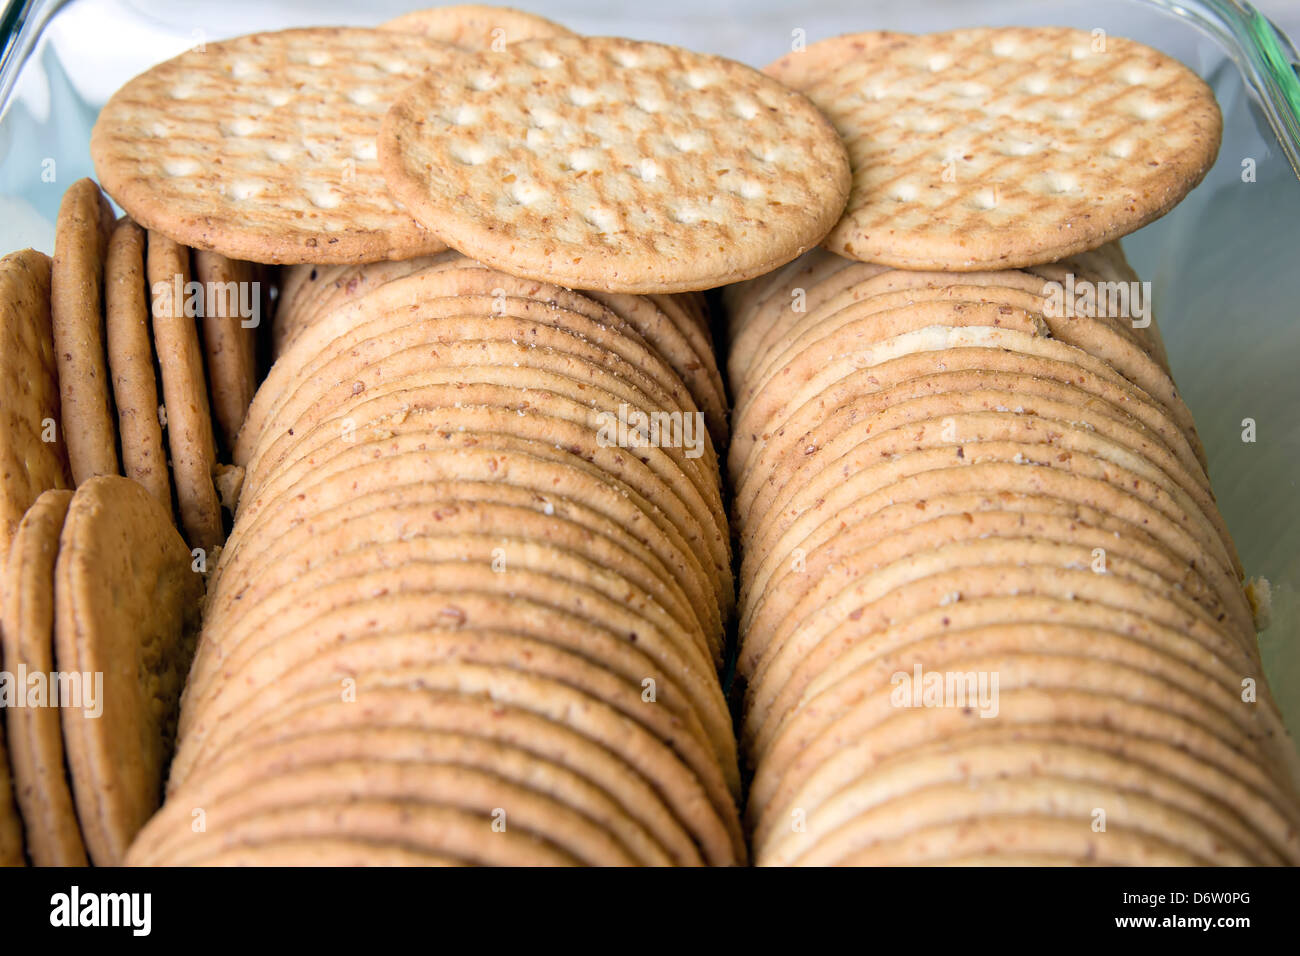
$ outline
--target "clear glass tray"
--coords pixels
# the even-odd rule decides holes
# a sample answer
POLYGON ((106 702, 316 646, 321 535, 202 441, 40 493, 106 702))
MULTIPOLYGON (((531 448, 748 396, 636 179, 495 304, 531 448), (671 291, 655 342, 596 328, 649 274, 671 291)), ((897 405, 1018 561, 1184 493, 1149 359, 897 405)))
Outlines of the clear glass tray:
MULTIPOLYGON (((788 51, 794 30, 803 30, 809 41, 842 32, 882 28, 918 32, 973 25, 1065 24, 1134 38, 1174 55, 1213 85, 1225 118, 1220 157, 1202 185, 1172 213, 1125 240, 1129 258, 1142 277, 1153 282, 1153 298, 1175 374, 1207 448, 1215 490, 1249 575, 1266 577, 1273 586, 1273 625, 1260 636, 1268 675, 1295 737, 1300 740, 1300 333, 1300 181, 1300 95, 1295 50, 1281 33, 1247 5, 1229 0, 1071 0, 1049 4, 1024 0, 883 0, 659 0, 651 5, 631 0, 515 0, 580 31, 672 42, 761 65, 788 51), (1246 419, 1255 422, 1256 441, 1242 441, 1246 419)), ((328 23, 374 24, 420 4, 418 0, 373 0, 365 5, 331 2, 159 2, 155 0, 10 0, 0 21, 0 252, 30 246, 52 252, 55 216, 64 187, 92 170, 86 145, 98 108, 121 83, 145 68, 200 42, 255 30, 328 23)))

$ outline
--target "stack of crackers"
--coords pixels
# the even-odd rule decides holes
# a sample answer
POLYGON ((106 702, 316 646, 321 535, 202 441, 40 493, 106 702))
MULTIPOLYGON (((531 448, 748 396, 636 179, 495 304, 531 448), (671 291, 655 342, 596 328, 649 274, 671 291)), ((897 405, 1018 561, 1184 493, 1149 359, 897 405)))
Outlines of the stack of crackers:
POLYGON ((739 671, 746 683, 742 746, 755 772, 747 806, 756 863, 767 865, 966 863, 1293 864, 1300 860, 1295 752, 1264 684, 1251 605, 1236 552, 1210 490, 1202 447, 1173 381, 1144 288, 1125 261, 1117 238, 1168 210, 1205 175, 1218 149, 1220 120, 1210 89, 1182 65, 1130 41, 1063 29, 998 29, 919 36, 874 33, 835 38, 774 63, 768 72, 804 89, 838 127, 853 161, 853 195, 823 248, 770 275, 729 289, 729 372, 735 404, 730 461, 742 554, 739 671))
POLYGON ((739 864, 748 858, 738 810, 741 786, 734 731, 720 679, 734 607, 731 540, 719 460, 728 438, 727 403, 701 290, 758 275, 814 246, 837 220, 848 193, 848 157, 832 127, 804 97, 737 63, 654 44, 574 37, 541 21, 469 10, 399 20, 382 30, 318 29, 238 38, 168 62, 131 82, 106 106, 91 144, 107 188, 137 219, 186 243, 283 267, 270 346, 275 362, 248 410, 233 449, 244 479, 233 529, 210 581, 201 637, 185 692, 166 805, 131 846, 130 863, 739 864), (212 183, 193 168, 233 79, 243 114, 215 123, 229 150, 212 183), (344 137, 315 136, 323 109, 344 137), (208 212, 215 194, 230 207, 218 223, 208 212))
POLYGON ((11 545, 3 583, 2 649, 8 683, 0 748, 0 784, 10 775, 15 799, 0 785, 0 863, 20 864, 25 856, 40 866, 120 865, 135 834, 158 808, 164 776, 174 740, 180 692, 192 654, 204 586, 188 548, 167 513, 140 483, 118 476, 94 476, 73 491, 54 489, 43 492, 24 515, 11 545))

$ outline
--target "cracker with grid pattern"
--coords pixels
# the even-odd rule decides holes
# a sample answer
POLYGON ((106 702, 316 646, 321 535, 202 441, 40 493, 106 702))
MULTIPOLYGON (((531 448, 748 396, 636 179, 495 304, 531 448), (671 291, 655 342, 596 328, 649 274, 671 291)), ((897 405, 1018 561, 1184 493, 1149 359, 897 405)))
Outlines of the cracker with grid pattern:
POLYGON ((91 153, 105 190, 143 226, 197 249, 211 250, 232 258, 265 263, 338 263, 403 258, 442 250, 443 243, 413 220, 389 195, 377 162, 375 142, 384 113, 406 85, 430 68, 442 68, 459 54, 454 48, 423 37, 356 28, 314 28, 255 34, 207 44, 154 67, 127 83, 105 104, 91 136, 91 153))
POLYGON ((1120 237, 1165 214, 1203 178, 1217 156, 1222 122, 1210 87, 1182 64, 1135 41, 1067 28, 1000 28, 961 30, 893 40, 815 83, 806 94, 828 115, 846 141, 853 168, 853 186, 847 212, 827 238, 826 247, 847 257, 905 268, 968 270, 1017 267, 1055 261, 1120 237))
POLYGON ((503 271, 573 287, 618 292, 673 292, 708 288, 767 272, 820 241, 842 212, 849 184, 847 156, 830 124, 803 96, 735 61, 656 44, 609 38, 570 37, 522 41, 501 51, 465 55, 443 72, 411 86, 389 112, 380 137, 380 157, 390 189, 417 218, 462 252, 503 271))

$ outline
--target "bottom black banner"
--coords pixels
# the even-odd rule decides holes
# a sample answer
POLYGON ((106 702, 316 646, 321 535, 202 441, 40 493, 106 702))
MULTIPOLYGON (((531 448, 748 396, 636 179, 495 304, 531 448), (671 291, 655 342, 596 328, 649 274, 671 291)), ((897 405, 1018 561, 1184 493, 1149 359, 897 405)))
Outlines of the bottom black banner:
POLYGON ((715 926, 719 940, 771 942, 778 934, 811 942, 851 926, 864 942, 975 939, 990 933, 1052 933, 1069 942, 1096 937, 1185 940, 1194 933, 1222 944, 1260 930, 1276 935, 1294 928, 1300 879, 1296 870, 922 870, 621 872, 345 870, 24 870, 0 871, 0 918, 9 945, 37 937, 91 936, 122 943, 240 941, 345 944, 353 939, 371 944, 395 934, 457 928, 482 935, 482 943, 558 941, 604 947, 614 940, 667 944, 688 928, 693 943, 715 926))

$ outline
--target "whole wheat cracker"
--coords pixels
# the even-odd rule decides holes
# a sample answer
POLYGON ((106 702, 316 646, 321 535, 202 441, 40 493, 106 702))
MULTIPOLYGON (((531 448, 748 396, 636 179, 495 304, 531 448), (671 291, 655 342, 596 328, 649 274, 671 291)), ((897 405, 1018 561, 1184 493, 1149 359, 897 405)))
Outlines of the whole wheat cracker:
MULTIPOLYGON (((1090 562, 1096 562, 1098 548, 1106 557, 1106 573, 1149 582, 1153 590, 1168 592, 1181 605, 1198 604, 1216 621, 1226 617, 1217 595, 1205 589, 1197 593, 1179 588, 1180 563, 1157 542, 1125 538, 1122 531, 1099 528, 1075 518, 1017 510, 1005 511, 986 509, 977 512, 943 515, 887 531, 878 541, 860 535, 855 546, 846 544, 830 571, 810 588, 801 588, 787 600, 774 601, 758 616, 758 623, 777 622, 765 630, 779 641, 782 635, 812 619, 821 603, 831 603, 845 590, 880 572, 893 561, 908 560, 971 538, 1027 538, 1046 544, 1083 547, 1090 562)), ((1212 646, 1220 652, 1235 647, 1229 635, 1232 625, 1225 620, 1221 633, 1205 629, 1213 637, 1212 646)))
POLYGON ((105 190, 141 225, 197 249, 216 251, 231 258, 266 263, 343 263, 407 257, 435 252, 445 246, 394 202, 384 185, 376 158, 375 141, 384 112, 406 85, 430 68, 444 68, 459 55, 452 46, 392 31, 329 27, 253 34, 206 44, 156 66, 123 85, 102 109, 91 136, 91 154, 105 190), (219 151, 221 164, 208 161, 219 151))
POLYGON ((0 572, 7 560, 10 544, 26 510, 46 488, 70 488, 72 483, 61 416, 58 371, 51 320, 51 260, 42 253, 26 249, 0 258, 0 381, 22 384, 10 389, 0 411, 0 572))
POLYGON ((350 839, 317 836, 295 839, 268 839, 253 843, 245 842, 237 846, 205 856, 200 862, 205 867, 291 867, 296 868, 347 867, 455 867, 467 865, 460 859, 418 850, 401 843, 364 839, 350 839))
POLYGON ((380 157, 389 187, 416 217, 461 251, 491 266, 571 287, 623 292, 672 292, 709 288, 772 270, 821 240, 839 215, 848 191, 848 166, 843 147, 825 119, 801 95, 736 62, 657 44, 610 38, 567 37, 524 41, 497 52, 466 55, 444 74, 412 85, 390 111, 380 136, 380 157), (514 146, 523 130, 526 150, 514 146))
MULTIPOLYGON (((1037 528, 1064 528, 1084 539, 1100 537, 1104 553, 1128 557, 1164 575, 1170 587, 1182 591, 1215 614, 1223 613, 1236 626, 1248 631, 1249 612, 1242 601, 1230 606, 1202 573, 1191 567, 1151 533, 1129 521, 1074 502, 1037 495, 971 491, 930 496, 919 502, 903 501, 845 523, 843 530, 807 552, 798 572, 785 565, 747 605, 742 623, 747 640, 761 644, 815 590, 831 587, 886 539, 890 552, 906 546, 913 535, 941 529, 949 534, 969 531, 989 512, 1037 528), (966 529, 950 527, 955 520, 968 525, 966 529)), ((1232 642, 1224 640, 1214 644, 1219 648, 1232 642)))
MULTIPOLYGON (((1134 610, 1102 603, 1085 596, 1067 599, 1033 593, 968 599, 924 610, 892 625, 888 634, 840 633, 838 626, 809 653, 787 668, 782 687, 762 690, 770 700, 768 712, 751 732, 750 753, 765 754, 792 714, 807 700, 812 700, 877 657, 926 637, 1036 622, 1099 628, 1128 636, 1148 646, 1170 649, 1176 656, 1229 685, 1239 685, 1241 675, 1257 673, 1259 667, 1232 642, 1208 629, 1179 632, 1134 610)), ((1273 712, 1266 722, 1276 723, 1276 707, 1266 704, 1273 712)))
MULTIPOLYGON (((187 706, 196 706, 223 677, 246 663, 253 669, 270 666, 261 655, 274 655, 286 632, 297 627, 310 615, 324 617, 336 607, 372 590, 361 590, 360 577, 394 591, 412 589, 425 573, 445 565, 432 582, 445 590, 457 579, 485 595, 507 587, 521 604, 516 628, 527 629, 530 625, 523 606, 540 602, 574 617, 573 626, 584 620, 590 629, 589 642, 603 640, 602 633, 610 629, 616 636, 637 633, 636 660, 644 656, 666 673, 673 672, 698 700, 711 703, 716 692, 703 643, 678 633, 664 613, 628 587, 626 607, 619 608, 618 576, 601 573, 574 552, 505 535, 436 534, 434 528, 429 533, 379 541, 344 551, 304 572, 302 584, 297 580, 267 597, 268 611, 212 623, 205 648, 217 648, 220 656, 197 661, 187 694, 187 706), (608 608, 608 614, 594 615, 593 608, 608 608), (681 660, 690 662, 690 670, 679 670, 681 660), (494 564, 499 548, 504 565, 494 564), (397 567, 399 562, 410 562, 410 569, 397 567)), ((718 728, 727 722, 721 710, 708 715, 718 728)), ((611 670, 621 651, 608 649, 605 658, 611 670)), ((320 640, 310 628, 301 634, 306 640, 320 640)), ((627 670, 628 679, 636 678, 636 666, 627 670)), ((539 635, 544 641, 552 638, 544 630, 539 635)), ((547 613, 538 609, 538 620, 547 613)))
POLYGON ((806 93, 825 112, 845 139, 853 167, 853 187, 846 214, 826 239, 827 248, 847 257, 907 268, 962 270, 1017 267, 1055 261, 1113 240, 1165 214, 1203 178, 1218 153, 1222 122, 1212 91, 1195 73, 1164 54, 1129 39, 1068 28, 982 28, 897 38, 814 83, 806 93))
MULTIPOLYGON (((405 426, 387 425, 346 442, 338 424, 322 424, 327 440, 318 450, 295 459, 291 467, 258 489, 256 496, 241 506, 241 515, 252 516, 290 489, 345 468, 378 452, 388 456, 423 444, 435 448, 450 448, 450 441, 473 438, 483 444, 492 436, 510 436, 535 443, 547 458, 574 462, 580 469, 594 473, 601 482, 650 505, 650 513, 670 521, 692 556, 699 555, 721 608, 728 613, 733 605, 729 539, 719 519, 691 482, 676 482, 674 476, 680 473, 660 448, 647 448, 646 461, 614 446, 602 446, 592 425, 549 413, 537 404, 523 405, 516 400, 515 404, 466 404, 423 429, 418 414, 405 426), (448 436, 436 445, 430 440, 442 435, 448 436)), ((512 397, 508 388, 495 387, 506 394, 506 403, 512 397)))
POLYGON ((1009 818, 988 817, 922 827, 898 839, 871 844, 843 857, 838 865, 863 867, 914 865, 922 866, 953 865, 978 859, 987 865, 1158 866, 1191 866, 1197 859, 1143 832, 1116 825, 1110 833, 1094 833, 1090 826, 1080 826, 1079 821, 1029 814, 1009 818))
POLYGON ((112 380, 124 475, 144 485, 169 513, 172 509, 171 481, 159 412, 159 395, 150 312, 151 295, 146 283, 145 232, 127 217, 118 222, 109 241, 105 280, 106 332, 108 367, 112 380))
MULTIPOLYGON (((1173 492, 1190 498, 1189 516, 1214 528, 1230 561, 1236 556, 1229 535, 1209 489, 1194 479, 1165 447, 1135 419, 1107 409, 1080 390, 1018 374, 939 372, 896 385, 837 407, 815 428, 799 438, 800 454, 789 461, 772 463, 773 479, 748 505, 747 514, 758 524, 773 506, 782 504, 806 483, 816 480, 818 470, 851 468, 863 459, 854 449, 905 423, 928 419, 955 444, 983 439, 976 427, 981 409, 990 425, 994 416, 1011 415, 1021 418, 1028 429, 1041 426, 1040 435, 1050 442, 1055 430, 1083 427, 1125 450, 1128 464, 1173 492), (956 424, 968 412, 976 415, 968 428, 956 424)), ((913 447, 921 447, 924 434, 918 427, 913 447)))
POLYGON ((725 526, 718 463, 705 434, 703 421, 688 402, 684 409, 667 396, 654 397, 653 384, 626 366, 627 376, 618 375, 618 362, 601 363, 600 355, 569 336, 546 335, 552 330, 535 326, 518 339, 506 338, 519 326, 498 319, 483 332, 476 316, 423 323, 416 331, 424 340, 383 336, 373 340, 389 353, 368 364, 325 379, 330 387, 298 415, 284 414, 282 429, 266 451, 248 464, 253 487, 260 488, 264 481, 291 463, 314 430, 323 441, 349 440, 346 433, 370 420, 359 416, 379 408, 378 399, 406 395, 413 403, 422 388, 460 387, 466 404, 475 403, 475 388, 487 388, 521 411, 540 404, 548 413, 589 427, 598 434, 598 444, 611 444, 614 435, 601 436, 601 429, 634 412, 672 416, 659 441, 637 451, 650 467, 661 471, 661 458, 671 461, 669 474, 686 478, 688 483, 674 490, 692 506, 702 501, 719 528, 725 526), (438 349, 437 362, 429 362, 430 348, 438 349), (332 421, 334 433, 319 430, 332 421), (695 431, 688 432, 691 422, 699 424, 695 431))
POLYGON ((657 624, 662 632, 689 636, 693 645, 703 649, 709 646, 694 622, 683 622, 681 611, 670 612, 653 596, 662 590, 644 590, 633 577, 644 581, 647 573, 635 567, 625 574, 622 569, 629 563, 625 551, 612 549, 606 540, 585 537, 564 520, 554 521, 532 510, 489 502, 461 501, 446 498, 425 518, 420 517, 431 505, 422 500, 417 507, 396 506, 353 519, 336 533, 313 536, 313 554, 298 556, 273 568, 265 568, 256 582, 240 589, 238 601, 209 604, 208 625, 223 632, 241 626, 253 616, 266 619, 261 605, 282 602, 284 593, 302 589, 301 579, 318 569, 334 578, 341 572, 334 565, 336 559, 370 565, 389 560, 387 548, 395 554, 410 550, 409 542, 418 539, 432 551, 447 547, 447 541, 429 542, 428 538, 452 538, 464 547, 495 541, 487 553, 490 561, 494 556, 492 548, 500 548, 502 573, 517 565, 527 568, 541 545, 556 563, 554 574, 567 572, 603 589, 607 596, 626 595, 628 604, 657 624), (392 530, 384 537, 385 525, 392 530), (595 563, 604 558, 609 564, 595 563))
POLYGON ((263 555, 245 553, 239 567, 224 575, 222 596, 208 603, 207 619, 212 627, 231 627, 273 593, 325 561, 382 540, 385 531, 396 540, 437 533, 473 536, 495 535, 504 540, 517 537, 548 543, 614 572, 631 594, 644 594, 668 615, 677 628, 707 647, 701 624, 692 614, 679 590, 668 588, 641 551, 634 551, 627 536, 614 537, 587 513, 577 516, 572 508, 545 508, 513 494, 496 494, 497 486, 454 483, 447 487, 432 485, 405 487, 397 500, 376 496, 355 507, 345 506, 317 516, 309 534, 289 532, 294 544, 263 555))
MULTIPOLYGON (((7 738, 12 777, 26 837, 27 853, 35 866, 86 866, 87 859, 65 766, 62 729, 57 701, 46 700, 43 706, 16 707, 4 713, 4 733, 7 738)), ((11 674, 24 666, 29 674, 57 673, 54 646, 54 570, 61 530, 73 492, 65 489, 52 489, 43 493, 26 513, 12 544, 3 582, 3 618, 0 630, 0 659, 11 674)))
POLYGON ((1038 379, 1069 384, 1086 393, 1099 408, 1138 421, 1172 451, 1187 473, 1198 483, 1207 483, 1203 468, 1177 425, 1126 381, 1107 378, 1069 362, 1070 346, 1058 346, 1059 355, 1029 354, 1009 348, 988 348, 973 346, 943 350, 941 354, 913 353, 851 373, 819 394, 811 397, 780 425, 755 444, 736 488, 736 504, 739 514, 748 521, 750 502, 777 478, 766 470, 807 445, 799 442, 814 431, 822 419, 837 409, 907 380, 932 374, 941 360, 945 372, 1003 373, 1024 374, 1038 379))
POLYGON ((260 322, 261 305, 260 296, 252 294, 261 287, 253 263, 229 259, 215 252, 196 250, 193 257, 193 276, 205 290, 201 330, 213 420, 218 437, 226 449, 232 448, 252 399, 257 383, 255 325, 244 323, 260 322), (252 305, 253 316, 246 319, 239 310, 246 300, 252 305))
POLYGON ((795 663, 847 621, 863 632, 887 631, 900 621, 927 608, 973 595, 996 592, 1005 580, 1016 580, 1024 569, 1039 567, 1047 585, 1062 593, 1066 584, 1075 585, 1079 596, 1140 612, 1148 602, 1148 616, 1170 627, 1198 630, 1224 641, 1215 621, 1200 607, 1187 600, 1176 601, 1158 576, 1125 560, 1111 557, 1117 573, 1098 574, 1090 569, 1091 553, 1068 545, 1028 539, 958 540, 900 558, 889 556, 879 566, 845 583, 826 605, 808 613, 801 620, 775 634, 766 647, 754 650, 762 655, 751 672, 750 702, 757 704, 745 734, 750 740, 765 717, 767 702, 778 694, 795 663), (1080 567, 1086 567, 1091 579, 1077 572, 1080 567), (1169 598, 1153 599, 1152 594, 1169 594, 1169 598), (942 584, 950 587, 946 593, 937 590, 942 584))
POLYGON ((151 293, 151 323, 155 350, 161 372, 162 389, 167 419, 167 434, 182 529, 189 544, 212 554, 222 541, 223 531, 220 505, 214 482, 217 460, 196 317, 186 314, 184 289, 190 280, 190 250, 155 232, 148 233, 146 267, 151 293))
MULTIPOLYGON (((826 519, 857 507, 865 499, 906 477, 929 473, 941 479, 946 470, 968 468, 994 463, 1029 472, 1015 477, 1005 488, 1070 484, 1082 503, 1119 510, 1120 514, 1151 529, 1174 550, 1190 561, 1213 563, 1230 575, 1232 566, 1215 550, 1219 543, 1207 526, 1196 527, 1191 514, 1169 491, 1110 459, 1125 457, 1119 450, 1098 443, 1094 449, 1078 448, 1066 455, 1053 445, 1015 438, 973 443, 965 447, 940 445, 920 448, 892 460, 886 459, 846 478, 826 475, 826 484, 834 486, 833 490, 799 492, 771 527, 764 527, 751 547, 751 553, 788 555, 793 547, 801 547, 826 519)), ((764 560, 751 584, 761 588, 774 565, 764 560)), ((1070 438, 1089 444, 1082 431, 1070 438)))
POLYGON ((636 329, 612 311, 588 297, 554 285, 514 277, 460 258, 439 261, 413 274, 387 282, 357 300, 345 302, 306 327, 268 373, 252 402, 236 448, 236 463, 246 463, 267 424, 282 403, 338 351, 343 337, 360 334, 363 325, 376 331, 409 323, 418 310, 434 300, 469 294, 535 299, 563 311, 555 313, 552 321, 581 332, 655 378, 670 394, 684 387, 664 361, 642 338, 636 329))
POLYGON ((192 650, 203 589, 202 576, 193 570, 190 552, 159 504, 141 485, 121 477, 96 477, 83 484, 71 501, 60 539, 55 571, 55 648, 60 670, 103 675, 102 716, 77 707, 61 709, 66 751, 78 816, 89 855, 96 865, 120 864, 133 837, 158 807, 176 710, 192 650))
MULTIPOLYGON (((1188 850, 1215 857, 1230 847, 1258 864, 1280 865, 1284 859, 1213 796, 1200 793, 1148 767, 1132 763, 1105 751, 1079 745, 1038 740, 1014 741, 990 735, 949 746, 931 746, 911 755, 886 761, 868 776, 856 779, 818 807, 804 807, 808 826, 802 833, 782 833, 765 851, 768 863, 786 865, 801 853, 809 851, 820 838, 855 818, 859 813, 908 796, 941 781, 963 781, 976 788, 993 775, 1016 778, 1033 773, 1113 786, 1199 819, 1205 828, 1199 832, 1175 826, 1167 835, 1188 850), (1225 850, 1205 846, 1206 839, 1223 841, 1225 850)), ((1115 819, 1115 823, 1128 823, 1132 820, 1115 819)))
MULTIPOLYGON (((660 411, 681 416, 698 414, 688 395, 667 393, 652 377, 573 328, 563 327, 577 317, 563 315, 530 300, 464 296, 423 307, 413 321, 393 328, 365 326, 340 341, 335 356, 315 369, 282 403, 259 439, 261 447, 246 459, 253 485, 260 484, 261 476, 279 464, 307 425, 325 420, 403 379, 418 385, 422 373, 434 376, 453 366, 525 365, 571 379, 579 390, 572 396, 595 408, 598 399, 613 402, 607 410, 615 414, 621 401, 646 411, 660 411), (429 352, 438 349, 436 360, 429 352)), ((716 485, 717 454, 703 434, 696 433, 699 455, 686 464, 695 471, 711 471, 716 485)), ((699 487, 707 492, 710 481, 704 480, 699 487)))
POLYGON ((93 475, 118 473, 117 431, 113 416, 111 389, 105 358, 104 329, 104 272, 106 252, 114 220, 112 209, 97 185, 88 178, 75 182, 64 194, 58 216, 51 284, 51 310, 61 398, 61 425, 74 480, 78 485, 93 475))

